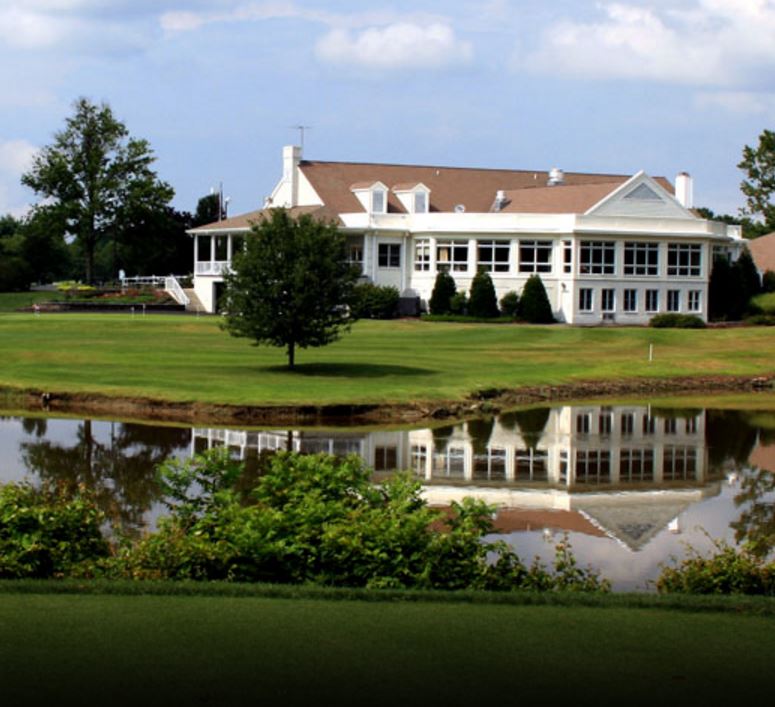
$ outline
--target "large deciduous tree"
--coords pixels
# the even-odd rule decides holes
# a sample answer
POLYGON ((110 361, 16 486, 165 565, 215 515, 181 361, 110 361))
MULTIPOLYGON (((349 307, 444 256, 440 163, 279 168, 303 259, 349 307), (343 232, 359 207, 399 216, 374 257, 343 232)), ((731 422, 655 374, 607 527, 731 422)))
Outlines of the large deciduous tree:
POLYGON ((256 345, 264 344, 286 348, 289 368, 294 368, 296 348, 319 347, 331 343, 348 329, 353 319, 350 307, 353 303, 353 290, 358 274, 346 259, 346 240, 334 224, 323 223, 305 214, 295 219, 284 209, 272 209, 270 213, 254 224, 245 244, 245 250, 233 258, 233 271, 225 276, 226 290, 226 309, 224 327, 231 335, 253 339, 256 345))
POLYGON ((746 145, 743 150, 743 158, 737 167, 745 172, 746 177, 741 183, 741 190, 746 198, 746 207, 741 211, 745 214, 756 217, 761 217, 769 230, 775 229, 775 132, 765 129, 759 137, 758 145, 754 147, 746 145))
POLYGON ((63 236, 73 238, 83 253, 86 281, 93 281, 95 272, 94 257, 98 245, 105 241, 119 242, 123 231, 131 228, 141 214, 156 212, 165 208, 174 195, 173 188, 158 179, 151 166, 155 158, 147 141, 130 137, 126 126, 116 118, 107 104, 96 105, 84 97, 75 101, 73 115, 66 119, 65 129, 55 134, 53 143, 43 148, 34 158, 32 168, 22 176, 22 182, 43 198, 46 209, 55 211, 64 230, 63 236))

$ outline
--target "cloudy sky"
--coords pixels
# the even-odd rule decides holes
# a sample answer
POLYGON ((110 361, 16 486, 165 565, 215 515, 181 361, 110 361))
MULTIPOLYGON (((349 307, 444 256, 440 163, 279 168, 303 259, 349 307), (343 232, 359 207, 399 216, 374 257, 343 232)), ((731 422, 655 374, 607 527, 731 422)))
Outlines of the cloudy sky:
POLYGON ((733 214, 741 204, 738 164, 744 144, 754 144, 763 128, 775 129, 775 0, 479 0, 393 0, 287 0, 0 0, 0 213, 22 214, 35 197, 18 182, 32 155, 62 128, 77 96, 108 103, 134 136, 148 139, 157 155, 157 172, 176 189, 175 206, 192 211, 198 198, 223 181, 233 214, 257 208, 280 176, 281 146, 299 141, 294 125, 305 125, 305 156, 311 159, 444 165, 632 173, 640 169, 671 178, 684 169, 695 177, 695 203, 733 214))

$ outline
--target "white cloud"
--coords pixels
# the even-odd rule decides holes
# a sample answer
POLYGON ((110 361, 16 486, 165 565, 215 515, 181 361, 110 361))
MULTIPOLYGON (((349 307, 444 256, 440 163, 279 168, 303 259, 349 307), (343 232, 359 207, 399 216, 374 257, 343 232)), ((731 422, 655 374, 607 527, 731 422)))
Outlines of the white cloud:
POLYGON ((698 94, 694 100, 696 106, 702 110, 722 110, 726 112, 744 115, 761 115, 775 117, 775 94, 760 93, 743 91, 718 91, 712 92, 706 91, 698 94))
POLYGON ((470 43, 458 39, 450 26, 438 22, 423 26, 405 21, 378 28, 372 27, 355 33, 344 29, 334 29, 318 42, 316 52, 320 59, 337 64, 347 64, 357 67, 370 67, 382 69, 392 69, 401 67, 424 68, 435 68, 453 64, 467 63, 473 57, 470 43))
POLYGON ((686 84, 724 86, 741 82, 753 84, 770 81, 775 62, 775 0, 692 0, 671 6, 650 4, 629 0, 629 2, 603 2, 598 7, 598 19, 585 22, 567 19, 555 23, 544 32, 539 49, 525 57, 517 58, 515 65, 543 73, 555 73, 594 78, 643 79, 686 84))
POLYGON ((37 151, 38 148, 24 140, 9 140, 11 141, 0 142, 0 171, 12 174, 17 174, 20 178, 22 173, 31 166, 33 157, 37 151))

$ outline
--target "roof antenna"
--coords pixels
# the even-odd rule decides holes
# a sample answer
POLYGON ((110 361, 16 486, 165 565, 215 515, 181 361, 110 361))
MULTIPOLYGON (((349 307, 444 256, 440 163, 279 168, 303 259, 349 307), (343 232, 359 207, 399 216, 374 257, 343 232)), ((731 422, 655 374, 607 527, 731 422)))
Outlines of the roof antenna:
POLYGON ((301 125, 296 125, 290 126, 291 128, 299 131, 300 135, 300 145, 303 155, 304 149, 304 136, 306 130, 312 129, 312 126, 308 126, 299 124, 301 125))

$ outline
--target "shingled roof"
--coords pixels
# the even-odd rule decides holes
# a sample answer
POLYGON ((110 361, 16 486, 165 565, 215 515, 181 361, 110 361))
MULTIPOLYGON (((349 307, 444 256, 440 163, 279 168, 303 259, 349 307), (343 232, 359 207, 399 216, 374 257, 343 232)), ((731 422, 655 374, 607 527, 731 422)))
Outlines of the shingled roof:
POLYGON ((762 272, 771 271, 775 272, 775 232, 749 241, 748 240, 747 244, 757 268, 762 272))

